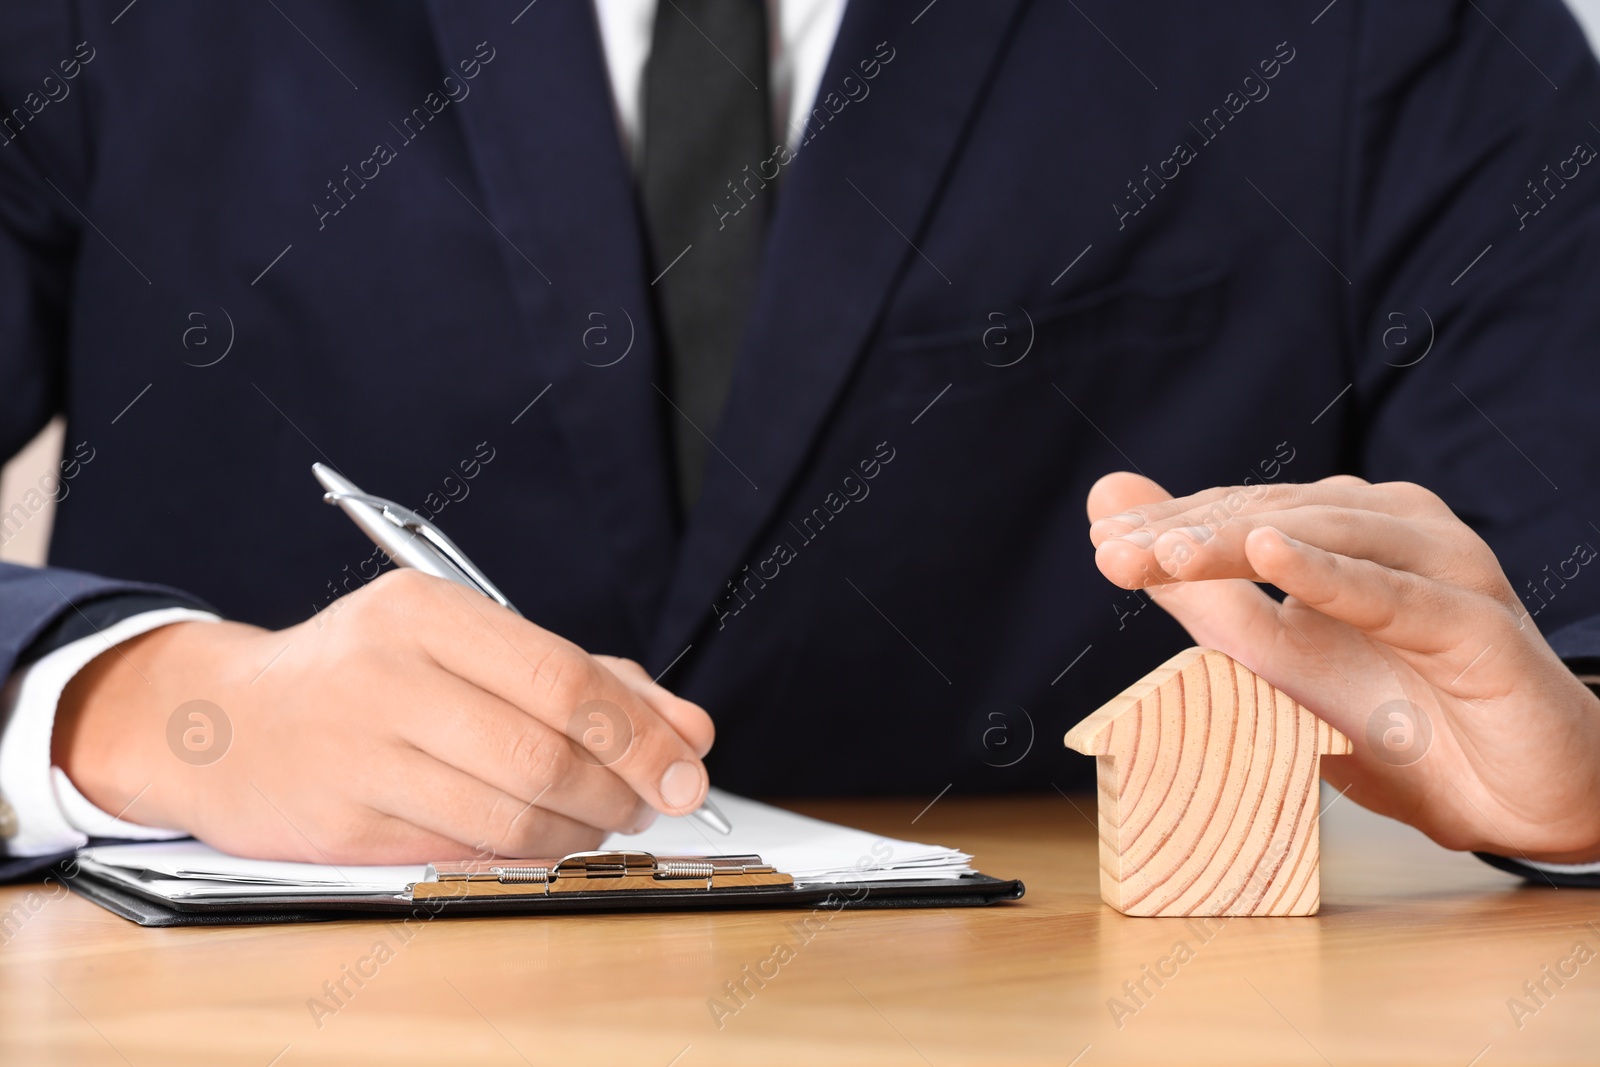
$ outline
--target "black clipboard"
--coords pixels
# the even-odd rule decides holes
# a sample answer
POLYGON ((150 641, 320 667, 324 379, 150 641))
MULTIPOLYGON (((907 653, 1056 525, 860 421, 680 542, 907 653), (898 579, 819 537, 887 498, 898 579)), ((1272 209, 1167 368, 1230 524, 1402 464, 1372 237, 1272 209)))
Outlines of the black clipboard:
POLYGON ((555 861, 431 865, 427 882, 414 883, 406 894, 334 895, 309 891, 303 894, 234 895, 222 900, 169 899, 128 880, 109 877, 83 865, 63 880, 74 892, 124 918, 146 927, 278 924, 368 919, 425 919, 457 917, 743 909, 862 909, 982 906, 1020 899, 1026 890, 1021 882, 972 873, 955 879, 916 879, 798 884, 753 856, 658 858, 645 852, 576 853, 555 861), (676 865, 694 869, 663 876, 676 865))

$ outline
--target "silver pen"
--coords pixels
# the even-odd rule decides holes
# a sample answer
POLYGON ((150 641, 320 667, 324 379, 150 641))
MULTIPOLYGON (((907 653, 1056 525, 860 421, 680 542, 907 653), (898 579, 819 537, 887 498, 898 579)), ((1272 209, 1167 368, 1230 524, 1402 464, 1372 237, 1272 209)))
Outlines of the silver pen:
MULTIPOLYGON (((397 564, 457 583, 489 597, 504 607, 520 615, 515 607, 448 537, 416 513, 394 502, 367 494, 327 465, 315 462, 313 473, 324 488, 324 502, 336 505, 397 564)), ((732 825, 708 797, 692 816, 720 834, 732 833, 732 825)))

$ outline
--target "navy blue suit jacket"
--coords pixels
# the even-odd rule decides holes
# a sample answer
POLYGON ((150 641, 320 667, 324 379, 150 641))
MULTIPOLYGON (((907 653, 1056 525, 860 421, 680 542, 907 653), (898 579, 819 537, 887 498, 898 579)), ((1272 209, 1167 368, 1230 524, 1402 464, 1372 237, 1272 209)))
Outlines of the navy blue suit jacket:
MULTIPOLYGON (((1600 614, 1600 528, 1600 165, 1600 80, 1580 31, 1557 0, 1245 0, 1225 5, 1024 0, 859 0, 849 6, 800 150, 753 161, 715 211, 764 197, 774 209, 755 304, 702 494, 691 515, 675 515, 652 277, 588 0, 453 0, 252 4, 38 0, 0 12, 0 453, 10 454, 57 412, 83 455, 61 503, 48 570, 0 570, 0 676, 70 601, 155 583, 267 627, 301 621, 377 573, 370 544, 318 497, 314 460, 435 517, 531 618, 595 651, 634 656, 717 718, 716 782, 766 794, 1081 787, 1090 765, 1059 744, 1067 727, 1187 641, 1158 608, 1103 581, 1086 540, 1085 492, 1101 473, 1136 468, 1178 493, 1249 481, 1310 481, 1339 471, 1428 485, 1486 537, 1545 632, 1600 614)), ((1594 627, 1562 641, 1573 657, 1600 654, 1594 627)))

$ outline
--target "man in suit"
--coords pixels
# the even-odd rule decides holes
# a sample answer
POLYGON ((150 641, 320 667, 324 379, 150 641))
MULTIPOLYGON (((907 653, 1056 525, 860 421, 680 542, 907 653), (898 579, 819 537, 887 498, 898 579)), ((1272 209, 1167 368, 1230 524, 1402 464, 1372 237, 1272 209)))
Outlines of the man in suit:
POLYGON ((1600 659, 1596 411, 1598 71, 1573 21, 1555 0, 1216 6, 807 0, 427 2, 140 5, 62 0, 0 15, 0 432, 8 455, 58 411, 69 426, 50 567, 0 569, 0 674, 9 678, 0 781, 13 809, 6 872, 20 875, 91 837, 190 833, 235 852, 326 861, 416 861, 465 852, 558 853, 699 805, 709 783, 767 793, 1069 788, 1087 779, 1054 738, 1192 635, 1237 656, 1358 740, 1342 781, 1353 798, 1517 869, 1581 881, 1600 852, 1600 705, 1575 674, 1600 659), (387 562, 316 498, 313 461, 438 519, 527 616, 387 562), (595 720, 628 736, 615 758, 593 759, 581 737, 595 720), (1410 757, 1384 747, 1393 722, 1431 739, 1410 757))

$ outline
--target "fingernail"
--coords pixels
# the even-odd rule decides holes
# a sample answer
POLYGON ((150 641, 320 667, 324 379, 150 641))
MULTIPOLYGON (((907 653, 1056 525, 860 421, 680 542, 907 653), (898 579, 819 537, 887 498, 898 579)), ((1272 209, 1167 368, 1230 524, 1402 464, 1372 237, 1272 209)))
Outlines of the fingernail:
POLYGON ((634 825, 627 833, 636 834, 641 833, 651 827, 660 814, 654 808, 648 808, 634 825))
POLYGON ((1122 513, 1108 517, 1101 521, 1112 521, 1121 523, 1130 527, 1138 527, 1144 525, 1146 521, 1145 517, 1139 514, 1138 513, 1122 513))
POLYGON ((1113 539, 1123 541, 1140 548, 1149 548, 1153 542, 1154 534, 1149 530, 1136 530, 1113 539))
POLYGON ((1176 531, 1187 536, 1196 543, 1204 543, 1213 537, 1214 532, 1209 526, 1192 526, 1180 528, 1176 531))
POLYGON ((687 761, 678 761, 669 766, 660 781, 660 790, 663 800, 669 807, 681 809, 690 805, 698 798, 703 786, 703 775, 698 765, 687 761))

